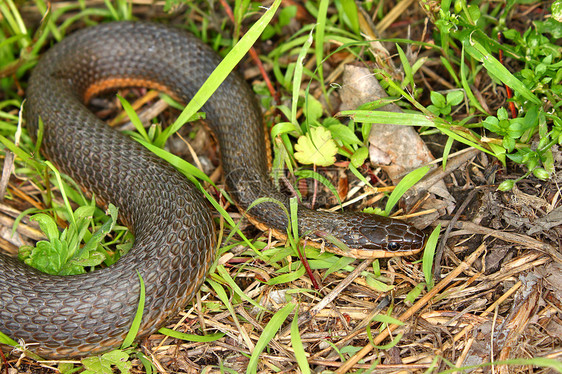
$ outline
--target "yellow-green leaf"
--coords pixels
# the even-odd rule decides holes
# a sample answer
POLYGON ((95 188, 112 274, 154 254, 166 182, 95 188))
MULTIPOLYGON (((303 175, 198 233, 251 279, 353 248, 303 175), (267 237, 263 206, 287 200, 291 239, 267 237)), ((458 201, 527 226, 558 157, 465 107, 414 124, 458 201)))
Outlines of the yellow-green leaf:
POLYGON ((295 146, 296 151, 294 155, 299 162, 303 164, 314 164, 320 166, 331 166, 336 160, 335 156, 337 152, 337 148, 336 144, 332 138, 330 131, 322 127, 316 127, 310 129, 309 133, 299 138, 298 142, 295 146))

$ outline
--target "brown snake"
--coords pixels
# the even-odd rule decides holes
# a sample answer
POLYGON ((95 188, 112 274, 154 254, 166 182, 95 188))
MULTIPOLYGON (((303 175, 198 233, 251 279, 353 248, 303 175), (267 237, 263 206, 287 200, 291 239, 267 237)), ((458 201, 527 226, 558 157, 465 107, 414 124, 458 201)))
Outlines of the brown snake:
MULTIPOLYGON (((198 39, 179 29, 148 23, 119 22, 100 25, 77 32, 53 47, 41 58, 29 81, 25 111, 29 133, 35 140, 40 117, 44 125, 41 151, 46 157, 104 204, 111 202, 119 208, 120 218, 135 234, 135 242, 131 251, 114 265, 91 273, 65 277, 43 274, 6 255, 0 255, 0 331, 15 339, 22 339, 32 351, 46 358, 82 357, 107 351, 120 345, 129 329, 139 301, 139 271, 146 285, 146 300, 139 338, 151 334, 185 306, 199 289, 212 262, 216 244, 214 224, 207 203, 201 193, 178 171, 135 141, 109 127, 91 113, 84 104, 94 95, 115 87, 142 86, 164 90, 187 102, 219 63, 218 56, 198 39)), ((258 197, 269 197, 278 200, 288 208, 288 198, 275 189, 268 174, 261 114, 250 89, 238 75, 232 73, 204 106, 209 124, 219 141, 227 188, 240 208, 246 210, 258 197)), ((332 236, 349 246, 349 251, 339 249, 335 252, 362 257, 386 257, 413 254, 423 248, 425 237, 423 233, 402 222, 368 214, 315 212, 299 205, 298 214, 299 234, 316 241, 332 236)), ((287 218, 282 208, 274 203, 264 203, 250 209, 246 214, 259 227, 270 228, 281 236, 286 232, 287 218)))

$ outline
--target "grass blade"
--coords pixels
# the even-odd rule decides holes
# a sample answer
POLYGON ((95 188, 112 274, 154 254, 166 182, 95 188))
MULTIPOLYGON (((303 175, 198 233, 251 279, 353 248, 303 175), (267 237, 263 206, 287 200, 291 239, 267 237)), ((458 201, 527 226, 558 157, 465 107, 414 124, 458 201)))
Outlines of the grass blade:
POLYGON ((171 337, 188 341, 195 342, 212 342, 221 339, 226 334, 222 333, 219 333, 204 335, 187 334, 167 328, 160 328, 158 331, 163 334, 171 337))
POLYGON ((289 303, 275 313, 264 329, 252 353, 246 373, 251 374, 257 373, 257 369, 260 353, 266 348, 268 344, 274 337, 296 305, 293 303, 289 303))
POLYGON ((309 367, 306 354, 304 348, 298 327, 298 317, 296 312, 291 324, 291 341, 297 362, 302 374, 307 374, 311 373, 310 367, 309 367))
POLYGON ((137 274, 139 278, 140 291, 139 296, 139 301, 136 313, 130 328, 121 346, 121 350, 127 348, 132 344, 138 333, 142 319, 145 303, 145 285, 141 275, 137 270, 137 274))
POLYGON ((425 166, 414 170, 409 173, 400 181, 391 194, 387 202, 385 209, 386 214, 389 215, 392 210, 396 204, 403 195, 409 189, 425 176, 430 169, 430 166, 425 166))
POLYGON ((433 273, 432 271, 434 262, 435 252, 441 228, 441 226, 439 223, 436 228, 432 232, 426 244, 423 255, 422 266, 423 273, 427 284, 428 290, 432 289, 434 285, 433 273))
POLYGON ((276 0, 268 10, 264 14, 250 29, 233 48, 213 72, 178 117, 175 122, 160 135, 155 143, 158 145, 163 145, 169 136, 177 131, 199 110, 231 72, 238 63, 245 55, 259 37, 274 15, 282 0, 276 0))

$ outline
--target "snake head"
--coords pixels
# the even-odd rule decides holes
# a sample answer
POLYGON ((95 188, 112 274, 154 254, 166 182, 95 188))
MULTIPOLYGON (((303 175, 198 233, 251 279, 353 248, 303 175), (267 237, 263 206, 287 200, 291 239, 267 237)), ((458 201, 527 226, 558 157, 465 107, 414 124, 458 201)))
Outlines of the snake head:
POLYGON ((345 213, 332 217, 331 223, 314 233, 319 237, 329 246, 328 250, 346 256, 361 258, 376 258, 412 255, 422 250, 426 241, 426 234, 420 230, 402 221, 377 215, 364 213, 345 213))

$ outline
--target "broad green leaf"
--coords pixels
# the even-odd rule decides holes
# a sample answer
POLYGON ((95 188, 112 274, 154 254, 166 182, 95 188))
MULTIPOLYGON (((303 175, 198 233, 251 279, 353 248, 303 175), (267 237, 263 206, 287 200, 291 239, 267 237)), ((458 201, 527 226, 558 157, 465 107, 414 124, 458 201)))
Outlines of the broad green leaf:
POLYGON ((356 258, 348 257, 331 256, 331 260, 336 259, 338 260, 330 263, 329 267, 326 271, 323 276, 323 278, 325 278, 329 275, 334 272, 343 270, 345 268, 353 262, 354 262, 356 258))
POLYGON ((299 126, 296 125, 290 122, 280 122, 273 126, 271 130, 271 137, 274 138, 280 135, 288 133, 293 133, 298 135, 302 134, 302 131, 299 126))
POLYGON ((555 0, 551 6, 552 18, 559 22, 562 22, 562 0, 555 0))
POLYGON ((95 211, 95 206, 93 205, 90 205, 86 206, 81 206, 77 208, 74 212, 74 217, 75 215, 76 220, 79 220, 92 217, 95 211))
MULTIPOLYGON (((105 261, 106 257, 103 253, 96 251, 97 252, 92 252, 88 254, 86 258, 79 258, 73 259, 69 265, 74 270, 75 266, 82 267, 80 268, 89 267, 94 267, 100 265, 105 261)), ((63 275, 70 275, 76 273, 69 272, 66 274, 60 274, 63 275)))
POLYGON ((53 218, 48 215, 43 213, 39 213, 31 217, 31 220, 36 221, 39 225, 41 230, 47 237, 49 241, 59 238, 59 231, 57 226, 53 218))
POLYGON ((132 364, 129 360, 129 355, 125 352, 121 350, 114 350, 99 356, 90 357, 83 359, 81 361, 86 370, 81 373, 90 374, 114 374, 113 366, 117 367, 121 373, 129 373, 132 368, 132 364))
POLYGON ((323 112, 323 107, 321 103, 315 98, 311 95, 306 95, 305 102, 304 110, 304 114, 309 123, 316 121, 322 116, 323 112))
POLYGON ((66 242, 62 242, 58 239, 54 239, 51 241, 41 241, 36 244, 36 247, 31 254, 31 257, 25 260, 25 263, 37 269, 49 274, 58 275, 62 267, 66 260, 66 256, 68 252, 68 247, 66 242))
MULTIPOLYGON (((135 353, 137 357, 141 362, 143 365, 145 370, 145 374, 151 374, 157 370, 155 366, 152 361, 141 352, 140 351, 136 351, 135 353)), ((61 373, 64 374, 66 373, 61 373)))
POLYGON ((442 108, 446 106, 446 98, 440 93, 435 91, 431 91, 430 95, 431 101, 433 104, 440 108, 442 108))
POLYGON ((400 45, 396 43, 395 45, 399 54, 401 64, 402 64, 404 72, 405 77, 402 83, 401 82, 401 87, 404 88, 408 86, 409 85, 414 86, 414 82, 413 71, 409 61, 406 55, 400 45))
POLYGON ((449 92, 447 95, 447 104, 454 106, 458 105, 462 102, 464 98, 464 94, 463 91, 459 90, 454 90, 456 91, 449 92))
POLYGON ((354 153, 351 158, 351 162, 354 167, 359 168, 366 160, 368 156, 368 149, 365 147, 361 147, 355 152, 354 153))
POLYGON ((355 134, 350 128, 341 124, 336 124, 328 126, 328 128, 332 134, 333 138, 342 142, 350 144, 355 144, 359 145, 363 144, 355 134))

